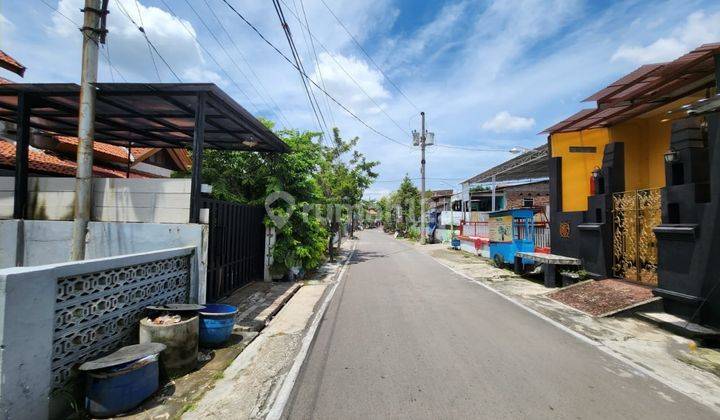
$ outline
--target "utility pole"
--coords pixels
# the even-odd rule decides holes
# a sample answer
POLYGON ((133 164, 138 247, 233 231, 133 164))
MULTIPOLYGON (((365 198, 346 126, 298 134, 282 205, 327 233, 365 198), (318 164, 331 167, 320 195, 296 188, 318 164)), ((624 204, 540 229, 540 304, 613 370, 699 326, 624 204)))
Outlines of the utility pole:
POLYGON ((85 7, 81 10, 84 14, 84 22, 81 31, 83 35, 82 52, 82 63, 78 125, 78 140, 74 219, 71 254, 71 260, 82 260, 85 256, 85 246, 87 227, 91 215, 92 201, 92 185, 93 147, 95 127, 95 108, 96 94, 94 84, 97 80, 99 44, 103 38, 103 31, 101 27, 101 22, 106 14, 107 0, 85 0, 85 7))
POLYGON ((420 137, 421 157, 421 192, 420 207, 421 229, 420 240, 421 244, 425 244, 427 242, 426 233, 425 206, 425 153, 426 141, 425 118, 424 110, 421 114, 421 133, 420 137))
POLYGON ((434 133, 426 131, 425 126, 425 113, 421 111, 421 132, 419 133, 415 130, 413 130, 413 145, 421 147, 421 192, 420 209, 421 231, 420 233, 421 243, 426 243, 427 235, 426 233, 425 206, 425 146, 434 144, 434 133))

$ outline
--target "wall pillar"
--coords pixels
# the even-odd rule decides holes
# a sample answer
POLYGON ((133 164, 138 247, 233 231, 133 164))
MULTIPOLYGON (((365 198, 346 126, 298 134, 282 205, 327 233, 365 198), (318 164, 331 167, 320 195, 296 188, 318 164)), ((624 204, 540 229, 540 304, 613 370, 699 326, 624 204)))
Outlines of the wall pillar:
POLYGON ((53 335, 55 323, 56 279, 52 270, 33 270, 32 277, 28 278, 29 268, 11 268, 0 271, 0 377, 0 417, 7 419, 45 419, 49 417, 49 405, 52 376, 53 335))

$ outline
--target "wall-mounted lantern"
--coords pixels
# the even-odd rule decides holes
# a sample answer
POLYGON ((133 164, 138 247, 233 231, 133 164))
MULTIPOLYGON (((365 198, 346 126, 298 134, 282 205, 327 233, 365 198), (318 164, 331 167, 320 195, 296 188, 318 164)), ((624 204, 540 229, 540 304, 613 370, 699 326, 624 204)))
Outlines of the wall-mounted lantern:
POLYGON ((671 147, 664 155, 664 159, 666 163, 671 164, 677 161, 678 159, 678 153, 671 147))

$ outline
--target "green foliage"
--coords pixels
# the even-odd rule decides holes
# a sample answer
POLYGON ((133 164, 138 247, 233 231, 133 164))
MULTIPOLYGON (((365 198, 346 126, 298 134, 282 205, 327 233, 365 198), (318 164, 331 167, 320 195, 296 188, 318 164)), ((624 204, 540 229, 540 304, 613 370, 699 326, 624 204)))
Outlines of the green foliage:
MULTIPOLYGON (((361 204, 364 192, 378 175, 373 169, 380 164, 376 161, 367 161, 364 155, 355 149, 360 138, 355 137, 348 141, 343 140, 338 129, 334 127, 331 145, 323 148, 323 160, 316 178, 326 203, 346 205, 355 207, 361 204)), ((355 216, 353 210, 353 214, 337 214, 333 212, 327 219, 327 226, 330 236, 338 231, 339 223, 355 216)))
MULTIPOLYGON (((286 191, 295 198, 295 203, 276 202, 273 207, 276 213, 292 213, 288 223, 277 230, 277 239, 273 254, 276 262, 287 267, 298 265, 308 270, 316 268, 324 259, 325 240, 327 233, 319 220, 312 215, 304 218, 300 213, 308 204, 318 202, 322 197, 315 175, 322 164, 323 156, 322 147, 312 140, 318 137, 318 133, 293 130, 283 130, 276 133, 290 148, 292 152, 283 154, 206 150, 204 154, 203 179, 213 186, 213 198, 255 205, 264 205, 266 197, 273 192, 286 191)), ((274 223, 270 218, 266 218, 266 224, 270 226, 274 223)), ((271 129, 271 123, 265 122, 271 129)))
POLYGON ((393 232, 398 232, 400 236, 409 236, 413 235, 411 228, 415 226, 419 211, 420 199, 420 191, 414 186, 407 173, 399 186, 397 190, 388 196, 381 198, 378 202, 379 206, 383 209, 383 223, 386 231, 393 232))
MULTIPOLYGON (((317 268, 324 259, 329 236, 335 227, 328 224, 324 215, 309 210, 316 205, 338 203, 355 205, 361 202, 363 193, 377 176, 373 169, 379 162, 368 162, 365 157, 354 149, 358 141, 357 137, 347 142, 343 141, 336 127, 332 146, 321 146, 318 133, 294 130, 282 130, 275 133, 292 149, 290 153, 278 154, 209 150, 204 151, 203 180, 213 186, 212 196, 218 199, 254 205, 265 205, 266 198, 272 193, 285 191, 294 197, 296 203, 292 204, 279 200, 272 204, 275 214, 291 215, 284 226, 276 226, 277 238, 273 253, 278 272, 297 265, 307 270, 317 268)), ((271 218, 266 218, 266 225, 271 226, 275 225, 271 218)), ((273 124, 268 121, 262 121, 272 130, 273 124)))

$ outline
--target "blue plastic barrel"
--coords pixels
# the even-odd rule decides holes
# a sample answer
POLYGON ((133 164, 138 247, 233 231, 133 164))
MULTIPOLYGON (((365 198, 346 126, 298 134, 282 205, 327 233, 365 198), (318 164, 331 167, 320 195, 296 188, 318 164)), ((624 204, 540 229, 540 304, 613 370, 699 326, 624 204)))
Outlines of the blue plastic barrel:
POLYGON ((85 403, 87 411, 94 417, 109 417, 132 410, 156 391, 159 386, 159 373, 158 362, 155 360, 147 364, 132 369, 115 372, 91 372, 87 374, 85 403))
POLYGON ((200 311, 200 332, 199 336, 201 345, 207 347, 215 347, 223 344, 230 338, 238 309, 232 305, 222 304, 205 304, 205 309, 200 311))

